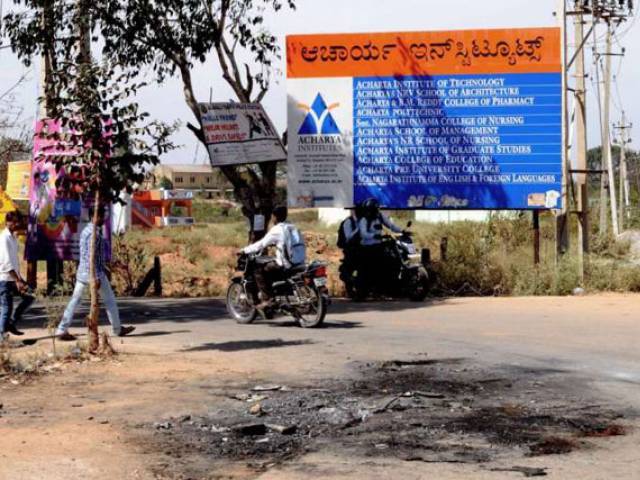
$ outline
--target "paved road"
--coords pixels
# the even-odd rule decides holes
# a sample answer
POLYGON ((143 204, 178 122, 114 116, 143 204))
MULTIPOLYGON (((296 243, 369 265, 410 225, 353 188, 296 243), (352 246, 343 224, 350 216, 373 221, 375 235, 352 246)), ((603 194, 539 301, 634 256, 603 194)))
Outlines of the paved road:
MULTIPOLYGON (((232 358, 258 375, 310 375, 316 378, 342 374, 350 362, 402 358, 425 353, 433 357, 457 357, 476 358, 484 363, 514 364, 558 368, 581 373, 603 384, 623 401, 640 404, 640 295, 601 295, 603 296, 516 298, 470 298, 437 300, 424 304, 397 302, 358 304, 338 300, 331 306, 324 329, 300 329, 288 318, 246 325, 237 325, 228 317, 222 299, 127 299, 121 301, 123 322, 138 326, 135 334, 124 342, 122 348, 168 354, 180 352, 223 359, 232 358), (289 358, 298 351, 301 357, 294 373, 290 367, 289 358)), ((43 323, 38 316, 29 322, 33 327, 43 323)), ((31 336, 43 333, 33 329, 31 336)))
MULTIPOLYGON (((491 298, 445 299, 422 304, 400 302, 361 304, 338 301, 331 307, 324 329, 303 330, 287 319, 238 326, 227 315, 220 299, 122 299, 123 322, 138 326, 133 336, 114 340, 118 351, 135 354, 124 360, 123 367, 104 365, 103 370, 79 367, 61 381, 55 376, 13 393, 5 403, 5 423, 13 429, 4 446, 0 435, 0 452, 21 441, 32 446, 16 457, 0 457, 0 470, 24 479, 103 478, 155 478, 144 476, 127 476, 129 471, 144 472, 156 458, 139 454, 118 440, 130 434, 127 425, 158 420, 162 416, 205 411, 216 403, 213 393, 228 387, 244 388, 262 381, 304 386, 318 380, 352 375, 354 362, 423 358, 465 358, 486 366, 510 366, 538 369, 566 376, 567 381, 578 378, 593 388, 593 397, 620 408, 640 409, 640 295, 608 295, 560 298, 491 298), (83 390, 83 415, 109 417, 112 434, 106 435, 104 426, 77 416, 64 397, 75 394, 83 390), (42 396, 42 388, 62 391, 50 398, 42 396), (33 418, 20 415, 24 405, 37 413, 33 418), (78 433, 93 440, 78 445, 74 439, 78 433), (74 461, 67 459, 69 450, 74 449, 74 461), (43 471, 57 471, 57 477, 43 471)), ((317 451, 261 475, 261 480, 311 478, 364 480, 396 478, 476 479, 507 480, 520 477, 513 473, 497 473, 466 465, 420 464, 385 458, 354 458, 335 452, 317 451)), ((640 479, 639 429, 627 436, 603 440, 598 449, 574 452, 569 456, 503 459, 503 466, 522 465, 550 468, 549 479, 640 479)), ((28 336, 42 335, 42 317, 37 315, 26 324, 28 336)))

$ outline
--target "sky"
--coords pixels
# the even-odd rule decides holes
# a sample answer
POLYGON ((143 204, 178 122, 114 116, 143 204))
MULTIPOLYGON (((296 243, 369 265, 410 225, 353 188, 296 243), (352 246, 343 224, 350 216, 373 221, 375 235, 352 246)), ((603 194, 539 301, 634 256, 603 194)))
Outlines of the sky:
MULTIPOLYGON (((286 35, 305 33, 326 33, 445 30, 493 28, 515 28, 556 26, 558 21, 554 14, 560 7, 559 0, 445 0, 297 0, 298 9, 268 16, 268 27, 278 39, 283 49, 283 58, 272 72, 273 82, 263 104, 280 133, 286 129, 286 87, 284 49, 286 35)), ((640 101, 636 93, 640 80, 640 27, 635 17, 618 28, 613 51, 619 53, 622 47, 626 47, 625 57, 613 56, 613 71, 616 80, 612 89, 614 104, 611 114, 613 122, 618 122, 623 108, 628 118, 640 127, 640 101)), ((153 84, 140 93, 138 99, 142 108, 158 119, 167 122, 180 121, 184 125, 194 119, 185 104, 180 80, 170 78, 161 85, 153 84)), ((212 96, 213 101, 227 101, 233 98, 231 90, 226 86, 214 61, 210 60, 196 68, 194 75, 195 90, 199 100, 205 102, 212 96)), ((198 143, 192 133, 183 126, 174 136, 174 142, 182 147, 169 153, 162 159, 163 163, 207 163, 208 159, 205 151, 198 143)), ((600 145, 600 123, 594 86, 595 72, 591 52, 593 44, 590 40, 587 51, 587 68, 591 74, 588 80, 588 139, 590 148, 600 145)), ((15 91, 17 103, 24 108, 24 120, 28 125, 33 123, 36 114, 39 76, 36 64, 35 69, 28 70, 29 80, 15 91)), ((0 96, 26 71, 8 49, 0 49, 0 96)), ((600 49, 604 48, 604 26, 599 26, 595 36, 600 49)), ((637 149, 638 142, 633 142, 631 147, 637 149)))

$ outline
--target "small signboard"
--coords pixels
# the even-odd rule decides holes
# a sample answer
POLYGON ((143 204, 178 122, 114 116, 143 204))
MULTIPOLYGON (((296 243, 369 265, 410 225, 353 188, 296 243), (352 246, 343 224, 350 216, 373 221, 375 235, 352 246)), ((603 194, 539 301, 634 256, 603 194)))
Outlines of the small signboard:
POLYGON ((545 209, 561 207, 563 145, 561 35, 558 28, 312 35, 299 35, 287 37, 288 145, 288 179, 290 207, 348 207, 373 196, 385 207, 401 209, 545 209))
POLYGON ((7 183, 6 194, 14 200, 29 200, 29 187, 31 172, 31 161, 16 161, 8 163, 7 183))
POLYGON ((283 161, 287 158, 285 150, 274 126, 261 105, 256 103, 245 104, 237 103, 210 103, 199 105, 201 113, 204 135, 212 165, 219 166, 256 163, 272 161, 283 161))

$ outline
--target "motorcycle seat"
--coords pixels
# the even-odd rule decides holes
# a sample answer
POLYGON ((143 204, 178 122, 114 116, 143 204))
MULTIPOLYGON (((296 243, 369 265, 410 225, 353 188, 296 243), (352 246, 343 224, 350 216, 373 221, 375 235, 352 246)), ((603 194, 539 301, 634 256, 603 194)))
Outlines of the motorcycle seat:
POLYGON ((288 270, 287 271, 288 274, 293 275, 305 272, 307 268, 306 264, 302 264, 300 265, 294 266, 288 270))

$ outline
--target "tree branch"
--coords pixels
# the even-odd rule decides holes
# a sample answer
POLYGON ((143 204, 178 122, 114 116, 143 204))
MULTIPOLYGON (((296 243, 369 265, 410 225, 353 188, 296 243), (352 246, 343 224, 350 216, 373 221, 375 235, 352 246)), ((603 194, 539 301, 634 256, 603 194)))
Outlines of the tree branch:
POLYGON ((215 47, 219 61, 221 67, 224 80, 229 84, 234 91, 236 95, 240 101, 244 101, 244 94, 242 88, 242 84, 238 85, 231 75, 228 63, 222 46, 219 42, 215 44, 215 47))
POLYGON ((204 144, 205 144, 205 139, 204 134, 202 128, 195 127, 192 123, 188 122, 187 121, 186 127, 195 135, 198 140, 204 144))
POLYGON ((226 56, 225 65, 228 62, 231 66, 234 78, 235 79, 231 85, 238 96, 239 100, 246 103, 250 102, 250 98, 248 98, 247 93, 243 85, 241 74, 235 56, 229 47, 224 36, 219 45, 221 44, 223 56, 226 56))

